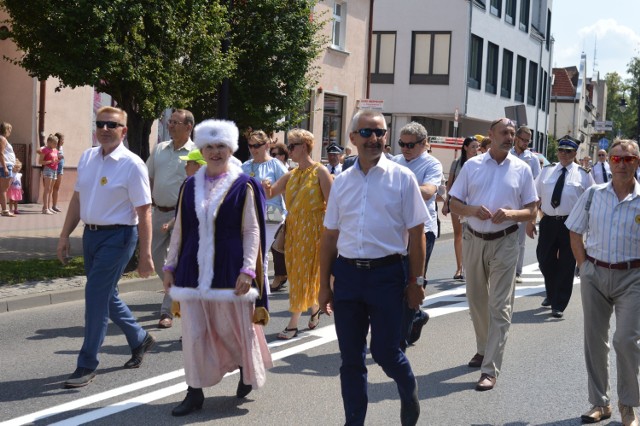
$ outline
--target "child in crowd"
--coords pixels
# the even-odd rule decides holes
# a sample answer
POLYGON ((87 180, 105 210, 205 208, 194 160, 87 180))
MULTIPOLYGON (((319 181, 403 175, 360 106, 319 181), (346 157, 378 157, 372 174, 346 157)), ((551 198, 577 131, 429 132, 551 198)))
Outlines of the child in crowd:
POLYGON ((22 175, 21 170, 21 163, 17 158, 13 169, 14 175, 10 184, 9 188, 7 192, 9 201, 9 211, 11 211, 15 214, 19 214, 18 207, 18 202, 23 199, 23 191, 21 183, 21 179, 22 175))
POLYGON ((57 212, 52 209, 52 192, 55 179, 56 181, 59 160, 57 147, 59 138, 52 134, 50 134, 47 139, 46 146, 40 150, 40 163, 42 166, 42 173, 44 186, 43 197, 43 207, 42 212, 43 214, 52 215, 57 212))

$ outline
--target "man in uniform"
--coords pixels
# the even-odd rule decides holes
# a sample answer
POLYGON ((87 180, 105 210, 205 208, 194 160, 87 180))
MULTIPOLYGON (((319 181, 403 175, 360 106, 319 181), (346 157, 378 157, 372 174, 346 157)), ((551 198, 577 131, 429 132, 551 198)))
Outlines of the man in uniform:
POLYGON ((343 152, 343 148, 336 144, 334 142, 328 146, 326 150, 328 159, 328 163, 326 166, 332 176, 334 177, 338 175, 342 172, 342 165, 340 161, 343 152))
POLYGON ((513 122, 505 117, 492 122, 489 131, 491 143, 488 153, 471 158, 466 161, 451 189, 450 211, 467 218, 468 224, 463 231, 463 254, 466 272, 466 293, 476 338, 477 351, 469 363, 469 367, 481 367, 481 375, 475 390, 482 391, 493 389, 500 370, 512 315, 515 287, 515 272, 518 254, 518 242, 517 238, 518 222, 534 220, 537 212, 537 195, 530 167, 511 153, 516 130, 513 122))
MULTIPOLYGON (((398 144, 401 150, 401 154, 393 157, 393 161, 410 169, 417 179, 421 194, 430 216, 424 225, 424 230, 426 242, 425 271, 426 276, 429 260, 435 243, 437 227, 436 193, 443 178, 443 172, 441 162, 428 153, 427 130, 420 124, 416 122, 411 122, 400 129, 400 140, 398 144)), ((407 313, 406 322, 407 337, 406 342, 402 345, 404 349, 409 344, 414 344, 420 337, 422 328, 429 319, 428 313, 419 309, 407 313)), ((424 286, 426 287, 426 280, 424 286)))
MULTIPOLYGON (((162 281, 164 274, 162 270, 166 256, 172 232, 164 232, 162 227, 174 217, 180 188, 186 177, 185 162, 179 157, 186 156, 196 147, 190 137, 194 124, 194 116, 189 110, 177 109, 172 114, 168 122, 168 128, 171 140, 159 143, 155 146, 146 163, 148 167, 153 200, 154 204, 152 218, 153 233, 152 244, 152 253, 155 271, 162 281)), ((159 328, 168 328, 172 326, 171 298, 167 292, 164 296, 160 311, 159 328)))
POLYGON ((610 165, 607 162, 607 151, 601 148, 598 152, 597 157, 598 161, 594 164, 591 170, 594 180, 598 184, 606 183, 610 181, 612 177, 610 165))
POLYGON ((320 248, 320 309, 329 314, 335 312, 335 325, 342 362, 340 373, 342 395, 347 425, 364 425, 368 402, 367 389, 366 344, 369 327, 371 331, 371 355, 389 377, 396 381, 401 401, 400 417, 402 425, 415 425, 419 417, 420 409, 417 393, 417 383, 408 360, 399 347, 405 336, 401 329, 405 308, 418 309, 424 297, 422 279, 424 271, 425 248, 424 227, 428 214, 415 178, 411 171, 387 159, 383 154, 386 137, 386 121, 381 113, 367 110, 355 113, 350 126, 350 140, 358 148, 358 157, 354 165, 336 178, 329 197, 320 248), (331 274, 335 277, 332 290, 330 283, 331 274))
POLYGON ((134 251, 139 237, 139 250, 138 273, 141 277, 148 277, 153 271, 151 251, 151 198, 147 170, 142 160, 124 146, 123 141, 127 131, 127 115, 123 110, 111 107, 102 107, 96 113, 96 137, 101 145, 84 151, 78 164, 78 176, 58 244, 57 255, 62 263, 66 263, 70 249, 69 237, 81 219, 85 225, 83 237, 84 266, 87 277, 85 292, 85 324, 83 345, 78 357, 76 370, 65 382, 66 389, 87 386, 95 377, 98 364, 98 352, 105 338, 109 318, 124 332, 132 353, 131 359, 124 364, 124 368, 138 368, 142 363, 144 355, 155 344, 155 339, 139 325, 126 304, 119 298, 117 284, 134 251))
MULTIPOLYGON (((585 169, 574 162, 580 142, 567 135, 558 141, 558 151, 559 163, 550 164, 545 167, 535 181, 539 199, 538 205, 544 214, 540 222, 540 234, 536 252, 539 266, 545 280, 546 296, 541 306, 552 307, 552 316, 556 318, 562 318, 565 309, 569 302, 572 293, 575 267, 575 259, 571 250, 569 232, 564 223, 579 197, 590 187, 594 184, 593 178, 585 169)), ((532 239, 536 233, 535 220, 527 222, 527 233, 532 239)))
POLYGON ((573 253, 580 268, 581 290, 584 318, 584 347, 587 372, 589 401, 594 406, 581 417, 583 422, 594 423, 610 417, 612 413, 609 380, 609 333, 611 314, 615 310, 616 320, 613 344, 616 354, 618 404, 624 426, 638 426, 638 420, 634 408, 640 405, 640 391, 638 381, 638 366, 640 362, 640 284, 640 185, 634 178, 640 159, 638 144, 630 140, 618 140, 613 142, 609 153, 612 178, 608 183, 592 187, 580 197, 565 224, 569 230, 573 253), (582 238, 586 232, 586 241, 582 238))
MULTIPOLYGON (((540 163, 538 158, 528 147, 531 141, 531 131, 527 126, 522 126, 517 129, 513 150, 510 152, 528 164, 532 172, 533 178, 536 179, 540 173, 541 168, 540 163)), ((519 252, 516 270, 516 282, 521 283, 522 281, 521 276, 523 267, 526 239, 526 227, 527 225, 524 221, 519 224, 518 236, 519 252)))

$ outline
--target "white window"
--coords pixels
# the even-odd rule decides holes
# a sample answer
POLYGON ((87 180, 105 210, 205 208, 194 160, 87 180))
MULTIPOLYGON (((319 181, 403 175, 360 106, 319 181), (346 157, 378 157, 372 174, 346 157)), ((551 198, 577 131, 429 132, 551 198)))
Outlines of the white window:
POLYGON ((333 9, 333 17, 332 40, 332 46, 345 51, 346 18, 346 3, 339 1, 335 1, 333 9))

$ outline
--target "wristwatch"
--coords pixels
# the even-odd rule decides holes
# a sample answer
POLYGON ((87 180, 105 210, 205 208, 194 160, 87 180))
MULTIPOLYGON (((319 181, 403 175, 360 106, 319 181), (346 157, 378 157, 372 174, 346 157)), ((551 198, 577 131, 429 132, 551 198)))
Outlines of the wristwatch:
POLYGON ((424 277, 420 276, 418 277, 413 277, 409 279, 409 282, 414 282, 415 280, 415 284, 422 287, 424 286, 424 277))

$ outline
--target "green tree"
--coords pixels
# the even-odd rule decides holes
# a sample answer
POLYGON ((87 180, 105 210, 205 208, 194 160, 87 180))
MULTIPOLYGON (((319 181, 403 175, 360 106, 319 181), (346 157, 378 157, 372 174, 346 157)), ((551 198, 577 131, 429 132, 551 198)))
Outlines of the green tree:
POLYGON ((623 137, 630 138, 637 140, 640 138, 640 68, 640 57, 633 57, 627 66, 627 72, 632 76, 625 81, 626 91, 628 94, 627 105, 627 109, 625 112, 625 127, 623 127, 623 137))
MULTIPOLYGON (((311 88, 317 84, 318 67, 313 65, 325 42, 319 33, 326 21, 313 14, 316 1, 302 0, 236 0, 231 13, 231 46, 238 49, 237 69, 230 79, 230 119, 234 120, 241 129, 249 126, 267 131, 285 129, 300 122, 304 118, 304 107, 309 98, 311 88)), ((215 116, 217 109, 216 98, 201 95, 194 109, 204 116, 215 116)))
POLYGON ((11 37, 23 54, 17 58, 5 58, 25 68, 31 76, 43 80, 54 76, 62 82, 60 88, 91 85, 101 92, 109 94, 128 113, 129 145, 131 150, 146 159, 149 153, 148 140, 152 123, 166 107, 189 105, 197 96, 213 96, 219 83, 233 72, 235 61, 235 51, 233 47, 225 56, 220 53, 221 42, 229 28, 226 8, 217 1, 204 0, 0 0, 0 6, 8 12, 11 37))
POLYGON ((546 156, 549 162, 553 163, 558 161, 557 155, 557 151, 558 145, 557 141, 549 132, 548 137, 547 154, 546 156))

